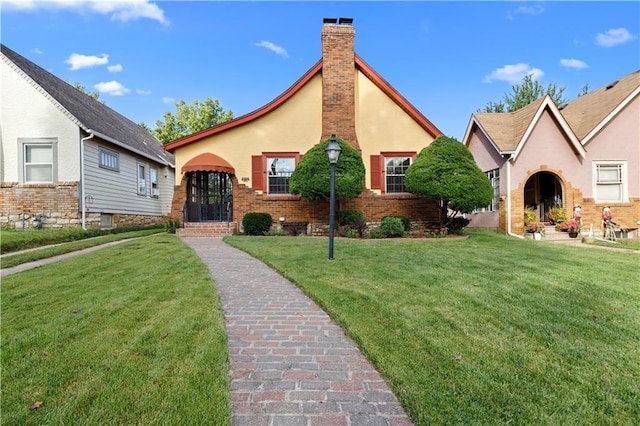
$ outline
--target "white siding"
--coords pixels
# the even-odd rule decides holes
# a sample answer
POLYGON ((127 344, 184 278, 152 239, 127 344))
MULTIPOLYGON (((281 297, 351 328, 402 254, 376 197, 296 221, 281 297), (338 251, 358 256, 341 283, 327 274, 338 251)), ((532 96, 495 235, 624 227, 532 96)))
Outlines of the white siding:
POLYGON ((1 149, 2 153, 0 179, 7 182, 19 182, 20 172, 18 138, 57 138, 57 181, 80 181, 79 127, 48 99, 45 94, 41 92, 14 69, 5 62, 6 58, 2 58, 0 71, 1 83, 0 90, 1 96, 0 109, 1 149))
POLYGON ((85 141, 85 193, 88 211, 92 212, 149 215, 161 215, 169 212, 173 186, 169 192, 163 182, 173 179, 173 173, 166 173, 165 167, 140 156, 135 156, 119 147, 95 138, 85 141), (99 167, 99 147, 104 147, 119 154, 119 172, 99 167), (145 196, 137 193, 137 164, 144 164, 147 182, 147 188, 145 196), (160 197, 150 197, 150 166, 158 169, 158 182, 160 189, 160 197))

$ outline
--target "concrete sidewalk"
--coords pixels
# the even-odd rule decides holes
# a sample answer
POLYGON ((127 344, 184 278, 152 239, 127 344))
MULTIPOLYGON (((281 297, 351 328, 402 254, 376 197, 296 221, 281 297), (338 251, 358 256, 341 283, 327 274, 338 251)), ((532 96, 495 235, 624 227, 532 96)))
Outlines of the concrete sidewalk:
POLYGON ((328 315, 295 286, 261 262, 241 251, 227 245, 219 238, 187 238, 183 239, 209 267, 222 302, 226 323, 230 356, 230 371, 233 424, 237 426, 254 425, 266 426, 302 425, 307 426, 408 425, 412 424, 401 406, 379 374, 338 326, 329 319, 328 315))

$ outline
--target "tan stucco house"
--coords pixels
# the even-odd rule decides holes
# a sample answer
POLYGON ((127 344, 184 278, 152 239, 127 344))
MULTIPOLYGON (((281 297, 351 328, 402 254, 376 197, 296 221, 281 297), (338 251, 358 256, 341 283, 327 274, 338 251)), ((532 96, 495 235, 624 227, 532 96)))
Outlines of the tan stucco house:
POLYGON ((424 116, 354 52, 355 31, 351 19, 324 19, 321 32, 322 58, 288 89, 273 101, 253 112, 167 144, 165 148, 176 156, 176 185, 174 193, 172 214, 184 223, 183 233, 192 228, 197 235, 216 235, 238 232, 243 216, 249 212, 268 212, 276 222, 303 222, 311 224, 326 224, 328 220, 328 202, 310 203, 288 192, 288 178, 300 159, 310 148, 334 134, 360 151, 367 171, 365 192, 340 208, 361 210, 368 222, 377 222, 387 215, 402 215, 412 220, 417 227, 439 219, 439 206, 431 200, 406 193, 402 184, 405 170, 422 149, 442 133, 424 116))
POLYGON ((613 213, 615 222, 624 228, 637 229, 640 219, 640 71, 636 71, 559 107, 547 95, 514 113, 472 113, 463 141, 472 153, 478 165, 494 183, 495 193, 494 202, 487 208, 469 215, 471 226, 496 228, 505 233, 522 235, 524 231, 524 209, 528 206, 535 208, 541 222, 547 220, 546 214, 553 206, 562 206, 570 219, 576 206, 580 207, 584 231, 600 232, 602 209, 608 206, 613 213))

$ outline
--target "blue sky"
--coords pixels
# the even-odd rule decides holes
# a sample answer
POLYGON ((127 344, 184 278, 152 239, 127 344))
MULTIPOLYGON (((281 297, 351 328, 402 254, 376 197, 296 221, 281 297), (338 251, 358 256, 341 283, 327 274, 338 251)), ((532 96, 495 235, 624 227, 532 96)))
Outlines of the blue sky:
POLYGON ((157 1, 137 0, 110 2, 3 0, 1 14, 1 42, 64 80, 101 92, 100 100, 132 120, 153 126, 168 111, 175 112, 175 102, 214 98, 237 116, 249 113, 280 95, 321 58, 320 34, 323 17, 345 17, 354 18, 356 52, 444 133, 461 141, 471 114, 491 101, 496 102, 529 72, 544 85, 553 82, 566 89, 565 98, 574 99, 586 83, 593 90, 640 68, 640 2, 444 1, 309 2, 225 1, 157 1))

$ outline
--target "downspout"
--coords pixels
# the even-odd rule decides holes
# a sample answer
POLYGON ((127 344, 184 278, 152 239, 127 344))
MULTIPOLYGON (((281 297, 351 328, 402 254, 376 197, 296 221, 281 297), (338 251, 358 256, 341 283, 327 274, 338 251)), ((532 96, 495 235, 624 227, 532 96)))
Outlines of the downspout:
POLYGON ((507 161, 507 213, 506 211, 507 217, 507 231, 508 235, 524 239, 524 237, 520 235, 514 234, 512 231, 511 208, 512 208, 511 203, 511 156, 507 161))
POLYGON ((86 209, 85 202, 86 204, 85 191, 85 179, 84 146, 84 142, 88 140, 93 138, 95 135, 89 129, 89 136, 81 138, 80 153, 81 156, 80 161, 81 195, 80 193, 81 198, 80 202, 81 206, 81 217, 82 229, 86 231, 86 209))

